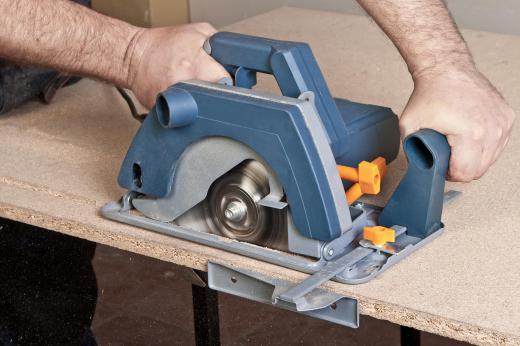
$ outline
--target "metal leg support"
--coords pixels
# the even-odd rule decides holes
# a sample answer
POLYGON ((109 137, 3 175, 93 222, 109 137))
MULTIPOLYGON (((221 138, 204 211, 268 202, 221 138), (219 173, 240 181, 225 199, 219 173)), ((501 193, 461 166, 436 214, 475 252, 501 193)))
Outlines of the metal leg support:
MULTIPOLYGON (((216 346, 220 345, 219 321, 218 308, 218 295, 217 291, 211 289, 207 286, 202 287, 197 285, 192 284, 193 313, 194 317, 195 341, 197 346, 216 346)), ((207 283, 207 274, 204 272, 197 271, 197 274, 207 283)))
POLYGON ((420 331, 410 327, 405 326, 401 326, 400 328, 401 338, 401 346, 420 346, 421 342, 421 333, 420 331))

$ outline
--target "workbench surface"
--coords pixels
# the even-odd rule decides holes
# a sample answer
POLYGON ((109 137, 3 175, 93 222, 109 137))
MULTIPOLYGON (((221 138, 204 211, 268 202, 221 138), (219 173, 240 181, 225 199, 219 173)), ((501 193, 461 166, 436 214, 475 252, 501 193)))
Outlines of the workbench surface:
MULTIPOLYGON (((121 161, 139 124, 130 116, 127 106, 111 85, 84 79, 76 85, 60 91, 55 102, 47 106, 32 102, 0 120, 0 216, 31 224, 197 269, 205 269, 208 260, 219 261, 294 281, 303 279, 306 275, 261 262, 105 220, 98 213, 105 202, 119 198, 124 191, 118 187, 116 179, 121 161)), ((363 314, 453 338, 475 343, 520 344, 520 253, 514 244, 520 222, 519 201, 520 138, 517 127, 503 156, 484 178, 471 184, 449 184, 448 188, 463 191, 463 196, 445 207, 444 219, 447 228, 442 236, 369 283, 357 286, 327 283, 325 288, 359 298, 363 314)), ((356 101, 391 106, 397 113, 402 110, 412 89, 411 79, 398 53, 381 31, 368 18, 290 8, 283 8, 228 26, 226 30, 310 43, 334 95, 356 101)), ((520 37, 473 31, 463 32, 481 68, 520 114, 520 37)), ((405 161, 402 157, 390 166, 383 201, 406 168, 405 161)), ((260 88, 273 89, 272 81, 261 79, 260 88)))

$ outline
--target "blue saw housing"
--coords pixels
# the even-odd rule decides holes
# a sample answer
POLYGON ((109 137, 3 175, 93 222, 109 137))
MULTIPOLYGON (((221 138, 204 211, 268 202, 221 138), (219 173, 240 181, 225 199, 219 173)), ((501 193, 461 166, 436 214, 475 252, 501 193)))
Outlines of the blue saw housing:
MULTIPOLYGON (((123 162, 118 179, 120 186, 137 193, 158 198, 167 196, 172 191, 176 165, 186 148, 199 140, 214 136, 223 136, 240 142, 250 147, 268 163, 282 183, 296 228, 303 236, 323 241, 330 241, 337 238, 351 226, 349 208, 342 192, 337 191, 339 177, 333 177, 327 164, 331 160, 342 165, 355 166, 363 160, 370 161, 381 155, 390 163, 398 154, 400 138, 397 116, 389 108, 352 102, 348 100, 333 98, 309 46, 304 43, 279 41, 225 32, 214 34, 206 47, 211 56, 224 65, 233 77, 235 86, 204 87, 188 82, 174 85, 160 95, 155 106, 145 120, 134 139, 123 162), (251 89, 255 84, 257 72, 273 74, 284 96, 301 102, 283 102, 283 97, 275 100, 261 95, 241 92, 239 88, 251 89), (310 119, 305 107, 314 107, 318 119, 310 119), (343 222, 346 213, 350 222, 343 222)), ((412 167, 391 200, 391 208, 382 212, 384 223, 390 226, 397 224, 412 226, 415 237, 424 237, 440 223, 440 215, 449 148, 444 137, 430 130, 424 130, 405 141, 405 148, 412 167), (416 183, 421 185, 420 192, 415 193, 416 183)))

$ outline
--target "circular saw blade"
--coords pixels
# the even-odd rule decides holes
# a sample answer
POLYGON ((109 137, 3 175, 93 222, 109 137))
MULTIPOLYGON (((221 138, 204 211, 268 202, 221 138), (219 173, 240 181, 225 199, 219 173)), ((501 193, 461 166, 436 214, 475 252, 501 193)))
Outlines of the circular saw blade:
POLYGON ((230 238, 272 248, 285 249, 287 245, 287 211, 264 207, 257 202, 269 194, 269 184, 270 178, 268 172, 260 162, 253 160, 247 160, 240 164, 213 183, 203 204, 203 212, 206 223, 211 232, 230 238))

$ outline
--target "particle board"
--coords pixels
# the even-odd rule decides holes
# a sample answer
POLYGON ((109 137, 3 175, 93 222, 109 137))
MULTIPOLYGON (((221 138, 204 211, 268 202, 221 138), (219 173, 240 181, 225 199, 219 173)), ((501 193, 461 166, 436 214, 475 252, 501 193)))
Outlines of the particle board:
MULTIPOLYGON (((303 279, 305 275, 291 270, 106 220, 100 216, 99 209, 105 202, 118 198, 124 191, 115 183, 119 167, 129 144, 139 125, 130 116, 127 107, 112 86, 97 81, 83 80, 76 85, 60 91, 51 106, 31 103, 0 119, 0 216, 20 221, 197 269, 205 269, 208 259, 295 281, 303 279)), ((329 282, 324 288, 358 298, 363 314, 453 338, 479 344, 520 344, 520 255, 514 248, 516 227, 520 222, 518 189, 520 185, 519 164, 520 139, 517 126, 504 155, 480 181, 469 184, 448 184, 448 188, 463 191, 463 196, 446 206, 444 218, 447 228, 441 237, 367 284, 352 286, 329 282)), ((368 18, 292 8, 282 8, 229 26, 227 30, 276 38, 309 42, 334 95, 357 101, 391 106, 397 113, 402 110, 412 89, 412 83, 405 66, 394 47, 368 18)), ((520 37, 473 31, 463 31, 481 69, 519 112, 520 100, 516 96, 520 90, 520 37)), ((390 167, 383 195, 373 203, 383 203, 406 168, 405 159, 401 156, 390 167)), ((275 90, 273 79, 261 77, 259 89, 275 90)))

